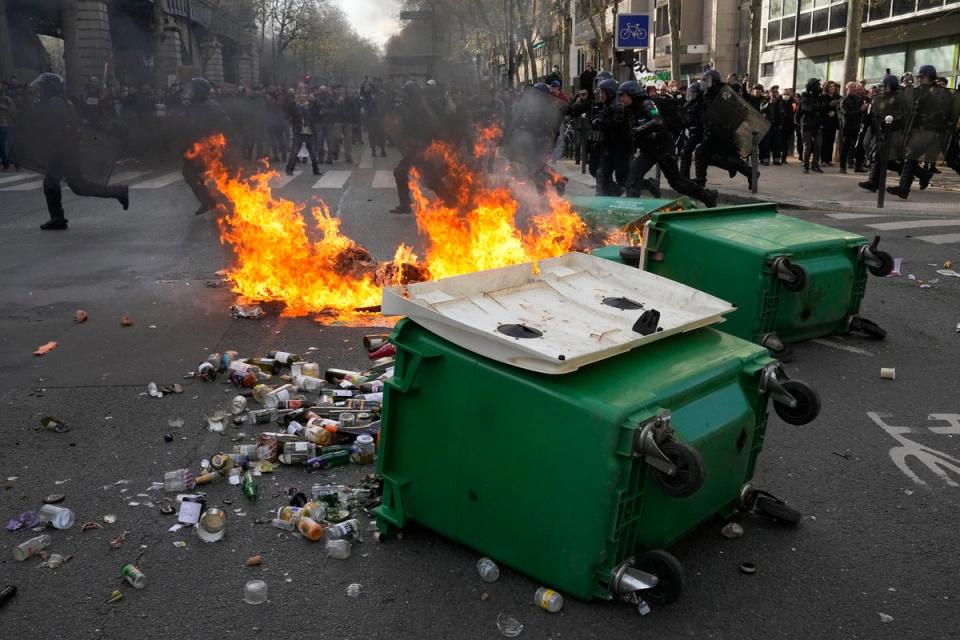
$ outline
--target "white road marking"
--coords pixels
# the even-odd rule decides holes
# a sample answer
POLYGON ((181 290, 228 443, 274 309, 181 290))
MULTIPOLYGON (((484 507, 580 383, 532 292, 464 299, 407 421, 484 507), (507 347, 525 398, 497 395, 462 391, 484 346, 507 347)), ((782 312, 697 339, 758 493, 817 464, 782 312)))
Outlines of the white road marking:
POLYGON ((294 175, 287 175, 284 173, 279 173, 271 179, 271 183, 277 187, 275 188, 282 188, 288 185, 292 181, 298 177, 303 174, 300 172, 294 172, 294 175))
POLYGON ((826 216, 838 220, 852 220, 876 217, 884 217, 886 214, 868 214, 846 213, 833 213, 826 216))
POLYGON ((161 188, 182 180, 182 175, 180 171, 175 171, 157 177, 131 186, 130 189, 156 189, 161 188))
POLYGON ((917 228, 942 227, 960 226, 960 220, 951 220, 927 219, 925 220, 916 220, 874 224, 868 225, 867 226, 874 229, 883 230, 901 230, 917 228))
POLYGON ((140 177, 149 173, 149 171, 126 171, 112 176, 110 182, 111 185, 127 183, 130 181, 140 177))
POLYGON ((960 233, 954 233, 950 234, 945 234, 922 236, 914 236, 914 239, 920 240, 931 243, 938 244, 960 243, 960 233))
POLYGON ((346 170, 332 170, 326 172, 313 186, 314 189, 338 189, 343 188, 345 184, 352 174, 352 171, 346 170))
POLYGON ((29 182, 15 185, 10 187, 6 187, 0 190, 1 191, 25 191, 37 189, 42 187, 42 180, 34 180, 29 182))
POLYGON ((38 177, 38 174, 28 171, 24 171, 13 175, 0 178, 0 184, 2 184, 24 180, 35 179, 38 177))
POLYGON ((855 347, 840 344, 826 339, 818 338, 810 340, 811 342, 832 348, 862 355, 873 357, 875 354, 866 350, 855 347))
POLYGON ((364 148, 364 149, 361 155, 360 163, 358 168, 363 169, 373 169, 373 160, 371 152, 369 148, 364 148))
POLYGON ((389 170, 379 170, 375 172, 372 188, 396 188, 396 183, 394 177, 393 172, 389 170))

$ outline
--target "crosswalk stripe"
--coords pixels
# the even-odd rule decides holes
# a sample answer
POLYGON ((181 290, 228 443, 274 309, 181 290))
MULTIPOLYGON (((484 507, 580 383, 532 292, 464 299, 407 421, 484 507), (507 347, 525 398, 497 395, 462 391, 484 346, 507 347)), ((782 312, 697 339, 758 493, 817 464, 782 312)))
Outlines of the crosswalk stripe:
POLYGON ((131 189, 154 189, 161 188, 183 179, 180 171, 170 172, 153 179, 142 182, 131 186, 131 189))
POLYGON ((271 181, 272 184, 276 185, 276 188, 282 188, 288 185, 292 181, 301 175, 302 175, 302 172, 296 172, 292 175, 287 175, 284 173, 279 173, 272 178, 271 181))
POLYGON ((866 218, 881 217, 887 215, 881 213, 873 214, 841 213, 840 213, 833 213, 826 216, 838 220, 854 220, 866 218))
POLYGON ((394 177, 393 172, 388 170, 379 170, 375 172, 373 181, 372 188, 395 188, 396 184, 394 177))
POLYGON ((7 187, 0 189, 0 191, 26 191, 36 189, 42 187, 42 180, 34 180, 29 182, 7 187))
POLYGON ((352 174, 352 171, 346 170, 329 170, 313 185, 313 189, 338 189, 343 187, 352 174))
POLYGON ((960 226, 960 220, 947 220, 928 219, 924 220, 915 220, 895 222, 883 223, 867 225, 868 227, 879 230, 901 230, 917 228, 960 226))
POLYGON ((15 182, 23 180, 34 179, 39 175, 32 172, 22 172, 11 176, 0 178, 0 184, 15 182))
POLYGON ((373 160, 371 151, 368 147, 363 150, 358 168, 363 169, 373 169, 373 160))
POLYGON ((122 172, 111 177, 110 184, 120 184, 128 182, 149 173, 149 171, 125 171, 127 172, 122 172))
POLYGON ((943 234, 923 236, 915 236, 914 239, 915 239, 935 244, 941 244, 960 243, 960 233, 953 233, 949 234, 943 234))

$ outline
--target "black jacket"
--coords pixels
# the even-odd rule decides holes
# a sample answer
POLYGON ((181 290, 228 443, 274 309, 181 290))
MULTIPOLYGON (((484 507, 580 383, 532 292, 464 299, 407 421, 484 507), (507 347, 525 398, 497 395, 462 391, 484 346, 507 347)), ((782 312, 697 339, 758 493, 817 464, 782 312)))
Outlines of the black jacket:
POLYGON ((797 113, 797 121, 803 129, 819 129, 824 127, 828 116, 830 98, 822 93, 815 93, 807 91, 801 95, 799 107, 797 113))
POLYGON ((863 98, 858 95, 847 95, 841 101, 838 109, 841 127, 848 132, 858 131, 863 121, 864 113, 862 109, 864 102, 863 98))

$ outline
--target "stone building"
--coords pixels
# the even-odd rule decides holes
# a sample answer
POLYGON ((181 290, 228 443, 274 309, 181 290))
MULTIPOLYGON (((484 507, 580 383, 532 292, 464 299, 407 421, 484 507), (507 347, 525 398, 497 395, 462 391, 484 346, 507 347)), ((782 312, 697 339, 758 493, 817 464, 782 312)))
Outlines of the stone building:
POLYGON ((50 67, 49 56, 38 36, 43 35, 62 39, 68 87, 71 92, 77 92, 89 78, 112 79, 126 85, 166 83, 202 74, 213 82, 253 86, 259 82, 260 68, 256 44, 256 29, 245 0, 0 0, 0 78, 14 75, 27 80, 50 67))

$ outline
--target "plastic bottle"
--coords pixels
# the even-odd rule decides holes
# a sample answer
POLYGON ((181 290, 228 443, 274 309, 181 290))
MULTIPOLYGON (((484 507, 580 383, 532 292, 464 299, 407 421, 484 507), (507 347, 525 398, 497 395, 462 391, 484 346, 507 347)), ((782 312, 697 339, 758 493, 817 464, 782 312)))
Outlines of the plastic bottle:
POLYGON ((325 528, 321 524, 308 517, 303 516, 297 522, 297 528, 304 537, 311 541, 318 541, 324 536, 325 528))
POLYGON ((327 540, 325 547, 326 555, 327 558, 333 558, 343 560, 349 558, 351 554, 351 543, 346 540, 327 540))
POLYGON ((251 502, 257 502, 258 494, 258 488, 252 473, 248 471, 249 472, 245 473, 241 482, 241 489, 244 496, 251 502))
POLYGON ((375 459, 375 444, 373 438, 367 434, 363 434, 358 436, 355 442, 351 458, 355 463, 363 465, 373 463, 375 459))
POLYGON ((262 401, 265 406, 269 408, 276 408, 281 401, 286 402, 292 400, 297 389, 293 384, 284 384, 273 389, 268 392, 262 401))
POLYGON ((276 528, 288 531, 292 531, 296 529, 296 526, 294 522, 276 518, 271 521, 271 524, 276 528))
POLYGON ((276 409, 267 408, 258 410, 250 411, 244 415, 234 418, 234 424, 239 425, 248 425, 265 424, 277 420, 279 414, 276 409))
POLYGON ((333 525, 327 529, 326 534, 327 539, 332 540, 360 540, 361 524, 359 520, 355 519, 350 519, 335 525, 333 525))
POLYGON ((231 412, 234 416, 238 416, 243 413, 246 409, 247 405, 247 400, 243 395, 238 395, 233 398, 230 405, 231 412))
POLYGON ((322 502, 311 500, 302 506, 302 514, 318 522, 324 520, 327 514, 327 506, 322 502))
POLYGON ((558 612, 562 609, 563 603, 563 599, 562 595, 555 591, 545 587, 541 587, 535 592, 534 601, 536 605, 549 612, 554 613, 558 612))
POLYGON ((294 383, 299 390, 307 392, 319 392, 322 388, 324 384, 323 380, 319 378, 305 375, 300 375, 293 378, 294 383))
POLYGON ((206 382, 212 382, 216 380, 217 374, 217 367, 209 361, 204 361, 199 364, 197 370, 197 377, 206 382))
POLYGON ((500 576, 499 568, 495 562, 489 558, 483 557, 477 561, 476 567, 479 575, 484 582, 491 583, 496 582, 500 576))
POLYGON ((282 365, 289 366, 295 362, 302 361, 301 356, 297 354, 281 351, 272 350, 268 352, 268 358, 271 358, 278 362, 282 365))
POLYGON ((12 552, 14 559, 18 561, 25 561, 52 544, 52 536, 45 534, 29 539, 14 547, 12 552))
POLYGON ((180 492, 192 490, 196 483, 193 474, 186 468, 175 470, 164 473, 164 490, 171 492, 180 492))
POLYGON ((132 564, 127 564, 122 567, 121 572, 122 577, 136 589, 143 589, 146 585, 146 577, 141 570, 132 564))

